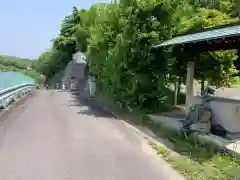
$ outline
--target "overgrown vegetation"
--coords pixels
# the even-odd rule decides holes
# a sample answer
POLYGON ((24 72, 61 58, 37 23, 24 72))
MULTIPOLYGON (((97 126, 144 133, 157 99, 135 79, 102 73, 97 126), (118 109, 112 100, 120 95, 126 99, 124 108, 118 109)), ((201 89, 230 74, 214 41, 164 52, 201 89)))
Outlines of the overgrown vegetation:
POLYGON ((159 124, 154 123, 150 120, 145 117, 142 123, 147 126, 156 134, 162 138, 166 138, 171 144, 169 148, 163 146, 163 145, 150 141, 149 140, 150 144, 157 152, 160 155, 174 167, 177 170, 186 176, 190 180, 224 180, 228 179, 234 180, 238 180, 240 175, 240 164, 239 160, 223 152, 217 152, 214 148, 207 145, 204 146, 200 144, 191 137, 187 138, 182 135, 169 131, 164 127, 159 124))
POLYGON ((31 68, 32 66, 33 60, 20 58, 13 56, 9 56, 3 55, 1 56, 0 57, 0 64, 6 66, 10 66, 20 69, 24 69, 31 68))
POLYGON ((34 66, 33 67, 34 60, 20 58, 13 56, 9 56, 3 55, 1 56, 0 57, 0 71, 15 71, 24 73, 24 74, 29 76, 35 79, 36 81, 40 83, 44 82, 44 78, 45 79, 40 73, 35 71, 34 66))
MULTIPOLYGON (((98 90, 107 94, 118 103, 123 106, 144 108, 145 109, 158 109, 166 104, 169 94, 168 85, 177 82, 180 84, 185 82, 186 72, 186 61, 191 56, 177 51, 171 53, 162 51, 152 52, 151 46, 171 38, 174 35, 188 31, 200 29, 239 21, 236 12, 238 6, 237 1, 220 0, 218 4, 217 1, 167 0, 120 0, 120 3, 95 4, 88 10, 73 8, 72 14, 63 20, 59 36, 53 42, 53 47, 39 57, 35 64, 36 69, 43 74, 49 79, 57 72, 65 67, 72 58, 72 54, 80 50, 87 54, 90 66, 91 73, 96 76, 98 90)), ((235 51, 220 51, 201 54, 198 61, 195 75, 198 80, 206 80, 213 85, 221 86, 231 84, 233 80, 230 76, 235 70, 233 66, 233 61, 235 58, 235 51)))
POLYGON ((156 151, 160 156, 172 165, 172 167, 180 172, 189 180, 239 180, 239 176, 240 164, 237 160, 221 153, 217 153, 201 146, 197 144, 193 145, 194 144, 189 143, 185 140, 183 140, 175 144, 174 148, 180 150, 183 155, 177 155, 171 152, 172 151, 163 146, 150 141, 150 144, 156 151))

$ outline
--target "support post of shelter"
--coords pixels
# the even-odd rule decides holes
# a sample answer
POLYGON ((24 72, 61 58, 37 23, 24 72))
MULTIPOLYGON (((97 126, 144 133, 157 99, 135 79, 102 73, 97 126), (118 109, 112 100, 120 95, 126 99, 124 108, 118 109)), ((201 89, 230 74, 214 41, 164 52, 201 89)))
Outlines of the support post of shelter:
POLYGON ((191 105, 191 98, 192 98, 194 94, 194 90, 193 86, 194 82, 194 63, 193 61, 189 61, 187 65, 187 71, 186 86, 186 104, 187 106, 191 105))

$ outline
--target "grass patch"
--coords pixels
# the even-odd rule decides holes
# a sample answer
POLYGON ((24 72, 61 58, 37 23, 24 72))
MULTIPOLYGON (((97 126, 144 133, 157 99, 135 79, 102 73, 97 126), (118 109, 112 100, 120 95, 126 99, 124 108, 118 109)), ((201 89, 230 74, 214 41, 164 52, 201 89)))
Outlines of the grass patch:
POLYGON ((240 180, 240 162, 236 159, 223 153, 217 152, 213 149, 205 147, 197 143, 195 143, 193 139, 187 139, 183 136, 173 133, 153 123, 152 125, 148 126, 156 133, 160 136, 167 138, 171 141, 173 146, 169 149, 163 146, 150 141, 149 143, 163 159, 164 159, 172 165, 172 167, 184 175, 187 179, 192 180, 240 180), (178 153, 172 153, 173 151, 178 153))
POLYGON ((233 88, 240 88, 240 84, 236 84, 234 85, 230 86, 233 88))
POLYGON ((140 111, 135 111, 132 113, 130 113, 125 110, 118 107, 112 102, 105 99, 107 98, 100 97, 100 101, 107 107, 112 107, 109 109, 122 116, 120 117, 124 116, 134 124, 140 124, 148 127, 157 135, 166 139, 168 139, 172 146, 168 148, 150 141, 149 143, 156 151, 161 157, 171 164, 173 168, 177 170, 182 174, 189 180, 240 180, 240 161, 235 158, 228 155, 226 153, 218 152, 213 148, 201 145, 197 143, 194 139, 190 137, 186 137, 176 133, 170 131, 160 125, 155 123, 149 119, 140 111))
POLYGON ((235 77, 234 80, 235 82, 230 86, 233 87, 240 88, 240 78, 239 77, 235 77))

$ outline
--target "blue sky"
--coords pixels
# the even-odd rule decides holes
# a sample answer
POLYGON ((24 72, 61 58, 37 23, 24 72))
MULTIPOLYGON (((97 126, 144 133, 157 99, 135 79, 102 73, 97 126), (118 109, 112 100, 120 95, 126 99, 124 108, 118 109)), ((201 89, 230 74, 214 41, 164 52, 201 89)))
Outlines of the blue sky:
POLYGON ((99 2, 106 2, 106 0, 39 0, 3 0, 0 4, 0 54, 23 57, 28 58, 34 58, 38 57, 40 53, 50 47, 50 40, 54 38, 58 35, 60 27, 61 22, 65 16, 71 13, 73 5, 79 8, 89 8, 93 4, 99 2))

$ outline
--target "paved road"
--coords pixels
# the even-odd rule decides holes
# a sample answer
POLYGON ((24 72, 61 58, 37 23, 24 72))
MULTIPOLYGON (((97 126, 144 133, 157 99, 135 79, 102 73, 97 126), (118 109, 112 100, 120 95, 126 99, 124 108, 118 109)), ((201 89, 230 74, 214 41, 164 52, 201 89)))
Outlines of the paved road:
POLYGON ((98 106, 93 106, 94 111, 90 107, 89 101, 82 100, 77 100, 73 95, 68 92, 54 92, 41 90, 36 92, 36 94, 21 105, 0 124, 0 179, 3 180, 179 180, 183 178, 170 168, 165 162, 155 155, 143 139, 121 121, 111 117, 107 112, 102 112, 98 106))

